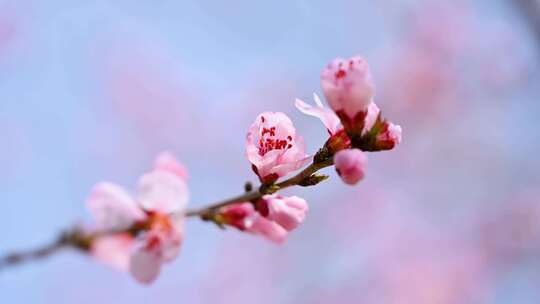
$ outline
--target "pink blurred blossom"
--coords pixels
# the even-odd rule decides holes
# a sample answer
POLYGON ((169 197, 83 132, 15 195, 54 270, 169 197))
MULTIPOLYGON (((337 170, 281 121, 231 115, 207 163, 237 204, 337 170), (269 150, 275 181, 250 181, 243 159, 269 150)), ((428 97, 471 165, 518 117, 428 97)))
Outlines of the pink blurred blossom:
POLYGON ((154 170, 142 176, 139 181, 137 198, 133 198, 122 187, 106 182, 99 183, 92 192, 87 202, 87 206, 95 218, 98 231, 106 231, 118 229, 126 229, 137 225, 145 228, 143 233, 138 237, 125 233, 98 239, 92 245, 91 252, 97 258, 124 270, 128 270, 140 283, 150 283, 154 281, 159 273, 163 263, 169 262, 178 255, 183 238, 183 218, 173 218, 170 213, 184 211, 188 198, 188 191, 184 178, 185 174, 178 175, 177 171, 182 165, 169 154, 160 154, 156 160, 156 165, 154 170))
POLYGON ((104 263, 118 270, 127 272, 129 269, 129 263, 131 248, 133 244, 133 236, 126 233, 124 234, 119 234, 111 236, 106 236, 97 238, 92 242, 91 251, 92 256, 93 256, 104 263))
POLYGON ((264 112, 258 116, 249 129, 247 136, 246 149, 246 154, 249 160, 252 164, 253 169, 263 183, 270 183, 302 167, 308 160, 308 156, 305 152, 305 145, 302 137, 296 134, 296 130, 291 120, 284 113, 278 112, 264 112))
POLYGON ((364 178, 367 164, 368 160, 365 153, 358 149, 346 149, 338 152, 334 157, 334 161, 336 170, 341 178, 345 183, 350 185, 354 185, 364 178))

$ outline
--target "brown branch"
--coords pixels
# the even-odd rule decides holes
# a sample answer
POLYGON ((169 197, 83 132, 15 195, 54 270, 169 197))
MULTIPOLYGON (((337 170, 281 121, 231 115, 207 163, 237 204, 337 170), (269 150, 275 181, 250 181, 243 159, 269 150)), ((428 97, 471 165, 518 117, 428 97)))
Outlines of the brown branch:
POLYGON ((326 167, 333 165, 333 159, 330 157, 320 162, 314 162, 296 175, 284 181, 274 185, 268 186, 263 185, 259 186, 258 190, 254 190, 238 196, 219 202, 210 205, 200 209, 186 211, 185 216, 188 217, 199 216, 199 217, 203 216, 208 212, 230 205, 243 202, 250 202, 258 200, 267 194, 274 193, 278 191, 292 186, 299 185, 319 170, 326 167))
POLYGON ((31 250, 16 252, 6 255, 0 258, 0 271, 10 266, 14 266, 22 263, 27 262, 39 260, 47 257, 58 251, 67 245, 56 241, 45 245, 31 250))
MULTIPOLYGON (((86 253, 90 248, 92 241, 98 237, 123 233, 128 233, 135 235, 145 229, 139 226, 135 225, 125 229, 106 231, 99 231, 91 233, 85 232, 77 226, 61 234, 55 241, 37 248, 25 251, 14 252, 10 254, 0 257, 0 271, 6 268, 28 262, 43 259, 52 255, 66 248, 74 248, 86 253)), ((257 190, 252 190, 241 195, 215 203, 201 209, 189 210, 182 214, 173 214, 173 216, 199 217, 204 220, 206 215, 217 210, 222 207, 243 202, 252 202, 261 198, 266 194, 274 193, 278 191, 289 187, 298 185, 305 186, 314 185, 326 178, 326 176, 315 176, 314 173, 323 168, 333 165, 333 158, 329 156, 327 151, 323 148, 317 154, 313 163, 294 176, 279 183, 272 185, 260 185, 257 190)), ((249 186, 245 188, 249 191, 249 186)))

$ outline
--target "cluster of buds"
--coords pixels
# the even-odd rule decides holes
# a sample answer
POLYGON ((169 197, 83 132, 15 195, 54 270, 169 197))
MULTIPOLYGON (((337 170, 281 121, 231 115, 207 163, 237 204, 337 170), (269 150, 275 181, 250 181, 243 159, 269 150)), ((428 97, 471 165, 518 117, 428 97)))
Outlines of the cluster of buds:
POLYGON ((184 236, 183 224, 186 217, 194 215, 223 227, 233 227, 241 231, 261 236, 275 243, 284 243, 289 232, 297 228, 305 220, 308 209, 307 201, 297 196, 286 197, 275 193, 281 189, 290 186, 312 186, 328 177, 316 174, 317 170, 334 164, 338 174, 345 183, 354 185, 364 178, 367 162, 366 152, 394 149, 401 139, 401 127, 382 119, 379 107, 373 102, 374 88, 367 63, 359 56, 347 60, 335 59, 321 72, 322 89, 331 109, 325 108, 318 96, 314 95, 316 105, 312 106, 298 99, 295 104, 301 112, 319 118, 327 129, 329 137, 324 146, 314 155, 307 155, 303 138, 297 133, 292 121, 286 114, 279 112, 265 112, 258 115, 248 131, 246 141, 246 155, 261 184, 257 190, 247 189, 247 194, 197 211, 187 211, 188 191, 186 184, 187 174, 182 164, 169 153, 162 153, 155 161, 154 169, 140 178, 137 198, 132 197, 121 187, 111 183, 100 183, 94 189, 88 201, 88 206, 97 221, 89 242, 88 249, 93 256, 118 268, 128 271, 140 282, 149 283, 155 280, 163 264, 171 261, 178 255, 184 236), (295 176, 280 182, 282 178, 304 167, 308 162, 312 163, 295 176))
POLYGON ((372 152, 392 149, 401 142, 401 127, 381 118, 381 112, 374 100, 374 87, 371 74, 367 63, 362 57, 356 56, 346 60, 339 58, 333 60, 321 73, 321 83, 324 94, 331 109, 325 108, 318 96, 314 94, 316 106, 312 106, 297 98, 295 105, 303 113, 319 118, 327 129, 330 136, 326 143, 324 152, 334 157, 336 170, 344 182, 351 185, 355 184, 364 177, 367 163, 367 157, 363 152, 372 152))

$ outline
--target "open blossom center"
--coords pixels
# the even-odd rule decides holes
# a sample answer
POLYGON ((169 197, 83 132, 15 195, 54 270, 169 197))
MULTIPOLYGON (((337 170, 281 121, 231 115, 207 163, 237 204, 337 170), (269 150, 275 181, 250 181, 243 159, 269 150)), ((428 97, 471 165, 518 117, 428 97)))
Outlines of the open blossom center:
MULTIPOLYGON (((268 152, 274 150, 278 150, 289 149, 293 147, 292 140, 293 139, 290 135, 283 139, 281 138, 277 138, 276 133, 276 127, 274 126, 269 128, 263 128, 261 131, 260 138, 258 144, 258 149, 259 155, 264 156, 268 152)), ((264 122, 266 118, 261 117, 262 122, 264 122)))

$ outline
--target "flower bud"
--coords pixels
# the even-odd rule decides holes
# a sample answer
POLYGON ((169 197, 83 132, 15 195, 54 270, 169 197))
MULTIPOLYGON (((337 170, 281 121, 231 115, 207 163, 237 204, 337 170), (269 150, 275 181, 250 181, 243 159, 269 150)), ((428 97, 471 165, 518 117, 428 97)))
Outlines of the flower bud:
POLYGON ((337 153, 334 157, 334 161, 335 167, 337 172, 341 178, 346 184, 353 185, 357 183, 364 178, 365 174, 365 170, 367 165, 367 157, 364 152, 358 149, 350 149, 346 150, 343 150, 337 153))
POLYGON ((351 141, 345 130, 341 129, 341 130, 334 134, 329 138, 325 144, 325 147, 329 150, 331 154, 334 154, 341 150, 348 149, 351 147, 351 141))
POLYGON ((255 209, 251 203, 246 202, 232 205, 221 208, 219 215, 223 224, 229 225, 246 232, 261 236, 277 244, 281 244, 286 241, 287 231, 285 229, 275 222, 263 216, 255 209))
POLYGON ((245 220, 252 215, 255 211, 253 205, 247 202, 245 203, 241 203, 228 206, 221 208, 219 215, 220 223, 232 226, 240 230, 246 230, 246 225, 245 220))
POLYGON ((266 195, 258 202, 257 206, 260 213, 267 218, 275 222, 288 231, 294 230, 296 228, 304 221, 308 208, 307 202, 298 196, 286 197, 279 195, 266 195))
POLYGON ((336 58, 321 72, 321 83, 324 94, 330 106, 340 118, 343 125, 347 131, 356 131, 361 132, 363 127, 367 109, 373 98, 374 94, 374 86, 367 62, 361 56, 356 56, 349 59, 336 58))
POLYGON ((377 150, 388 150, 392 149, 400 143, 402 135, 402 130, 401 126, 394 124, 390 122, 384 122, 381 130, 377 136, 375 142, 375 146, 377 150))

